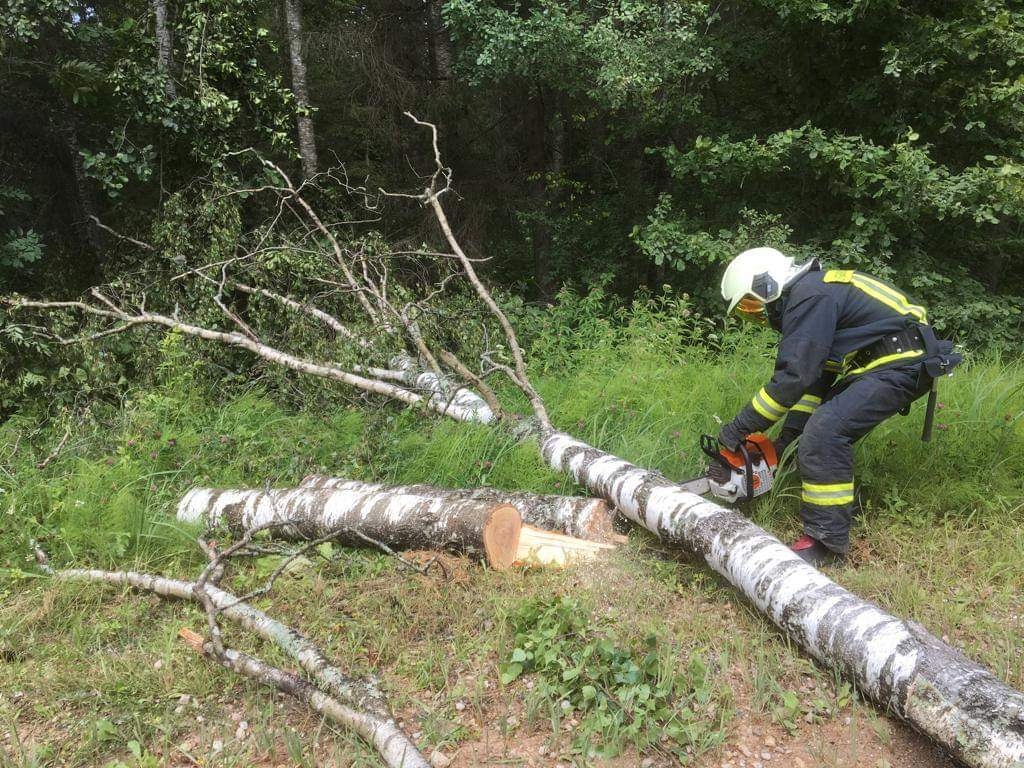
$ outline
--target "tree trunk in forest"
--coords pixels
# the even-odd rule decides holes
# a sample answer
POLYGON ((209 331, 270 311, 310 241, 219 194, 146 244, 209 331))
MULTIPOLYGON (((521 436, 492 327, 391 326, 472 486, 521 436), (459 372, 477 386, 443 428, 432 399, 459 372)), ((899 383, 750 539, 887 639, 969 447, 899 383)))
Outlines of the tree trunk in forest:
POLYGON ((988 251, 984 261, 984 283, 989 290, 994 293, 999 289, 1002 279, 1004 264, 1004 254, 1000 248, 996 247, 988 251))
MULTIPOLYGON (((511 504, 517 508, 525 524, 586 540, 605 542, 621 542, 623 537, 615 533, 613 526, 613 513, 605 500, 593 498, 539 494, 482 487, 467 489, 450 489, 424 484, 387 488, 392 492, 438 499, 462 499, 511 504)), ((385 486, 320 475, 311 475, 303 480, 302 487, 373 492, 385 490, 385 486)))
POLYGON ((522 521, 515 506, 488 500, 458 499, 434 499, 375 488, 365 491, 301 487, 296 489, 242 490, 192 489, 179 503, 177 514, 179 520, 191 522, 202 521, 211 526, 223 523, 235 534, 257 527, 280 523, 277 534, 290 539, 315 540, 336 533, 333 540, 345 546, 363 547, 383 544, 391 550, 443 550, 485 561, 497 570, 510 567, 516 560, 522 521))
POLYGON ((176 88, 173 78, 173 50, 172 39, 169 25, 166 0, 150 0, 155 19, 155 34, 157 46, 157 68, 164 77, 164 92, 166 97, 172 100, 176 99, 176 88))
POLYGON ((531 91, 528 97, 527 108, 524 113, 526 122, 525 131, 527 146, 526 158, 529 183, 532 218, 530 230, 535 279, 539 300, 544 303, 551 303, 555 293, 551 272, 551 257, 552 237, 550 224, 547 220, 549 213, 547 205, 547 176, 549 169, 548 125, 549 117, 544 91, 539 88, 531 91))
POLYGON ((452 59, 451 42, 442 17, 443 0, 426 0, 426 21, 428 50, 431 78, 434 82, 444 86, 451 80, 452 70, 452 59))
POLYGON ((85 168, 78 139, 77 122, 70 108, 65 107, 60 132, 65 144, 74 179, 77 205, 79 214, 76 226, 89 250, 96 255, 97 276, 104 261, 105 245, 103 234, 96 223, 99 219, 97 206, 85 168))
POLYGON ((306 67, 302 50, 302 13, 301 0, 283 0, 292 76, 292 87, 297 107, 297 129, 303 174, 306 179, 316 175, 318 163, 310 101, 308 92, 306 67))
POLYGON ((1014 768, 1024 762, 1024 696, 914 622, 904 621, 855 596, 797 557, 789 548, 738 513, 681 489, 656 471, 644 470, 562 433, 552 432, 541 438, 542 455, 554 470, 570 472, 583 487, 613 503, 624 515, 663 538, 699 554, 804 650, 824 665, 841 672, 865 696, 904 719, 969 766, 980 768, 1014 768))

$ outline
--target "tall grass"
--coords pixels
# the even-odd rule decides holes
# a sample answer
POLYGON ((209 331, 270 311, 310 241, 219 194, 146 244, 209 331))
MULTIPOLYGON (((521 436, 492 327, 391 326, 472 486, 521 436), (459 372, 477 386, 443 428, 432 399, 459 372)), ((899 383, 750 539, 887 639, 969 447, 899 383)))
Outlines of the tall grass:
MULTIPOLYGON (((115 410, 70 426, 71 437, 62 452, 43 470, 34 466, 60 439, 64 425, 45 425, 41 434, 27 417, 14 417, 0 428, 0 566, 13 569, 23 564, 29 538, 41 539, 59 558, 101 565, 175 557, 192 550, 186 534, 172 521, 175 502, 192 485, 255 486, 295 483, 311 470, 395 482, 427 482, 455 486, 489 485, 545 492, 571 492, 567 478, 546 469, 533 443, 516 441, 508 431, 453 423, 395 408, 286 410, 259 388, 223 395, 209 378, 210 371, 172 340, 164 343, 159 387, 130 392, 115 410)), ((725 332, 691 312, 685 298, 647 297, 628 306, 612 304, 598 293, 583 297, 564 295, 558 308, 526 320, 534 375, 557 426, 599 447, 680 480, 701 472, 705 461, 697 447, 700 433, 715 433, 770 375, 775 341, 771 334, 733 329, 725 332)), ((1024 364, 978 355, 942 382, 936 436, 930 445, 919 441, 922 404, 908 417, 893 417, 857 446, 857 473, 862 503, 869 518, 882 517, 911 526, 949 519, 981 528, 1018 518, 1024 493, 1024 364)), ((777 491, 750 510, 759 521, 784 531, 794 526, 796 473, 789 466, 777 491)))

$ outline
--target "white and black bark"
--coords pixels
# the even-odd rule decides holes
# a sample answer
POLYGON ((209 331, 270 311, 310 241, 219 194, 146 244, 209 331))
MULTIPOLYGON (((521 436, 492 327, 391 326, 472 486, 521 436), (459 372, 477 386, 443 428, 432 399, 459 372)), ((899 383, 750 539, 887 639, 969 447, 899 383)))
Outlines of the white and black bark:
POLYGON ((603 499, 512 491, 486 487, 451 489, 425 484, 417 484, 387 488, 383 485, 373 484, 322 475, 312 475, 302 480, 303 487, 341 490, 382 491, 419 496, 429 499, 464 499, 511 504, 519 511, 524 524, 582 539, 605 542, 622 540, 614 531, 613 522, 614 515, 607 502, 603 499))
POLYGON ((608 499, 622 514, 666 540, 695 552, 734 586, 789 637, 823 665, 841 672, 861 693, 915 727, 968 766, 979 768, 1018 768, 1024 760, 1024 695, 1006 685, 991 673, 914 622, 898 619, 874 604, 857 597, 796 556, 787 546, 735 511, 683 490, 659 473, 642 469, 562 433, 552 432, 542 439, 542 455, 554 470, 568 472, 593 494, 608 499))
POLYGON ((520 514, 513 505, 488 499, 456 498, 431 498, 421 495, 398 493, 376 485, 365 489, 300 487, 291 489, 243 490, 193 489, 178 503, 177 518, 186 522, 201 522, 210 527, 223 524, 236 535, 258 527, 275 525, 274 534, 293 540, 316 540, 328 537, 345 546, 362 547, 383 545, 391 550, 440 550, 468 556, 488 563, 496 569, 508 568, 515 562, 522 525, 520 514))
POLYGON ((391 362, 392 368, 367 367, 356 366, 355 371, 377 379, 399 382, 416 391, 426 392, 429 399, 439 405, 446 404, 473 415, 472 421, 488 424, 498 420, 498 415, 488 400, 496 401, 493 394, 486 400, 471 389, 454 385, 448 377, 432 371, 424 371, 416 365, 408 355, 400 355, 392 358, 391 362))
POLYGON ((303 54, 302 19, 302 0, 283 0, 292 78, 292 88, 297 108, 297 130, 303 174, 307 180, 317 174, 318 161, 312 116, 312 107, 308 91, 306 63, 303 54))
POLYGON ((173 77, 173 47, 166 0, 151 0, 155 21, 156 57, 157 69, 164 78, 164 94, 170 100, 176 99, 176 88, 173 77))

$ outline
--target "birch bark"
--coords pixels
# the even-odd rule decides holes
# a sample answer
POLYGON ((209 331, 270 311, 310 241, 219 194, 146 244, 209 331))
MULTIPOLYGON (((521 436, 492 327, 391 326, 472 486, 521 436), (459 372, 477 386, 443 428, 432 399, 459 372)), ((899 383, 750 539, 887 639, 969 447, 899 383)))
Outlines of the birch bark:
POLYGON ((166 0, 150 0, 155 19, 155 35, 157 46, 157 68, 164 77, 164 92, 166 97, 171 100, 176 99, 176 87, 172 76, 173 66, 173 52, 172 39, 168 19, 167 5, 166 0))
POLYGON ((420 496, 429 499, 457 499, 480 500, 513 505, 519 510, 523 523, 585 540, 606 542, 622 540, 613 529, 613 513, 606 500, 594 498, 541 494, 482 487, 463 489, 452 489, 423 484, 391 487, 319 475, 311 475, 303 480, 302 487, 342 490, 383 491, 420 496))
POLYGON ((722 575, 788 636, 825 666, 839 671, 872 701, 907 721, 968 766, 976 768, 1019 768, 1024 762, 1024 696, 914 622, 898 619, 874 604, 857 597, 802 560, 777 539, 736 512, 681 489, 659 473, 643 469, 562 433, 551 432, 541 439, 542 455, 554 470, 568 472, 593 494, 610 500, 622 514, 666 540, 683 546, 704 558, 710 567, 722 575))
POLYGON ((281 523, 280 534, 290 539, 313 540, 334 534, 334 540, 345 546, 363 547, 379 542, 396 551, 421 549, 444 550, 486 561, 496 569, 509 568, 515 560, 522 524, 519 512, 512 505, 491 500, 429 498, 371 486, 365 489, 300 488, 269 490, 222 490, 198 488, 191 490, 178 505, 177 518, 187 522, 203 522, 209 526, 225 523, 235 533, 270 524, 281 523))
POLYGON ((289 49, 289 54, 292 76, 292 88, 297 107, 297 131, 304 178, 309 179, 317 173, 318 161, 311 112, 311 105, 308 91, 306 66, 302 49, 302 9, 301 0, 283 0, 289 49))

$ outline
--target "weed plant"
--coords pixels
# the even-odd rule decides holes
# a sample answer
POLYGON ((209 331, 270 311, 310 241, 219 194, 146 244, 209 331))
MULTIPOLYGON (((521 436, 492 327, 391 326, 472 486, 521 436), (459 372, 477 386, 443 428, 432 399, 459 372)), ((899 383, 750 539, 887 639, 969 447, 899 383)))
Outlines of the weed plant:
POLYGON ((683 762, 721 742, 723 720, 729 719, 720 702, 721 689, 714 683, 703 654, 694 651, 687 659, 677 659, 674 650, 653 633, 645 636, 642 648, 625 648, 614 628, 600 625, 576 598, 536 599, 520 605, 510 620, 514 648, 501 667, 501 682, 507 685, 528 672, 538 678, 527 699, 526 708, 531 716, 546 715, 557 734, 563 721, 578 713, 580 720, 572 747, 586 757, 615 757, 629 743, 641 751, 656 751, 673 755, 683 762))

